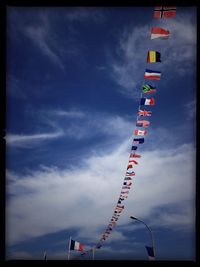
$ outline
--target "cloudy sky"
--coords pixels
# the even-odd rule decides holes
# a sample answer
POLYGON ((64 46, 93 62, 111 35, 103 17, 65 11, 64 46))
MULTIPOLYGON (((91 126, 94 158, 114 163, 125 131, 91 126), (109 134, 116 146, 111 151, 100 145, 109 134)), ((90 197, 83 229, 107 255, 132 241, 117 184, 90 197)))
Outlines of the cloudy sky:
MULTIPOLYGON (((47 7, 8 7, 7 12, 7 82, 6 189, 6 249, 7 259, 42 259, 45 250, 49 259, 66 259, 69 236, 84 244, 86 249, 96 245, 110 220, 120 193, 133 139, 145 68, 162 71, 161 80, 151 82, 157 89, 154 106, 148 108, 152 113, 145 143, 138 146, 138 153, 142 155, 135 169, 136 175, 122 214, 115 229, 99 251, 95 253, 95 259, 117 259, 148 260, 145 246, 151 246, 148 230, 140 222, 129 220, 131 215, 145 221, 152 230, 155 238, 157 260, 192 260, 195 256, 195 158, 196 146, 195 142, 196 72, 196 7, 178 7, 176 19, 153 19, 153 7, 121 7, 115 8, 47 7), (166 40, 150 40, 150 30, 152 26, 162 27, 170 31, 170 38, 166 40), (161 53, 161 63, 146 63, 147 50, 155 50, 161 53)), ((71 256, 78 256, 80 252, 72 251, 71 256)), ((91 259, 91 254, 84 258, 91 259)))

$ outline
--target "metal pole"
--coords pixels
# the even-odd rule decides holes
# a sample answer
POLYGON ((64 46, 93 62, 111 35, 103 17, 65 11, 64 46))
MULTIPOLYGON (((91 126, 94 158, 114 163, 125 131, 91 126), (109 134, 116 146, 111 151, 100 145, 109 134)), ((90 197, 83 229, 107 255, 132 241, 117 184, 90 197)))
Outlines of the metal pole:
POLYGON ((135 220, 139 221, 145 225, 150 233, 150 237, 152 242, 153 251, 154 253, 154 257, 156 260, 155 247, 155 242, 153 236, 153 234, 151 230, 146 223, 139 219, 135 217, 131 216, 130 217, 130 218, 135 220))
POLYGON ((44 260, 47 260, 47 257, 46 252, 45 250, 43 257, 44 260))
POLYGON ((94 261, 94 246, 92 249, 92 258, 94 261))
POLYGON ((69 260, 70 258, 70 253, 71 239, 71 235, 69 239, 68 253, 67 259, 69 260))

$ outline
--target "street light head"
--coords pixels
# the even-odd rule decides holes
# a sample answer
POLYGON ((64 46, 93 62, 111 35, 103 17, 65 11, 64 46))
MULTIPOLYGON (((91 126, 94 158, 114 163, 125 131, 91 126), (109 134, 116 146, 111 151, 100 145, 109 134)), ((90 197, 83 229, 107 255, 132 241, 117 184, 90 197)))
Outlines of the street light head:
POLYGON ((131 219, 138 220, 136 217, 130 216, 131 219))

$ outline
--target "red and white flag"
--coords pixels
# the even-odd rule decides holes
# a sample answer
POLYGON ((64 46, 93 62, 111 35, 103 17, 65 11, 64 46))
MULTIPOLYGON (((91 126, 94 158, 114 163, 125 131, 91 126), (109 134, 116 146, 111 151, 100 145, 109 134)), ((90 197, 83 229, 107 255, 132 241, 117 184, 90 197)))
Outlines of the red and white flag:
POLYGON ((152 27, 151 32, 151 39, 157 39, 155 38, 165 39, 169 38, 170 33, 169 30, 164 29, 159 27, 152 27))
POLYGON ((138 113, 139 116, 151 116, 152 115, 152 111, 143 110, 139 110, 138 113))
POLYGON ((135 130, 134 133, 134 135, 138 136, 142 136, 147 135, 148 131, 147 133, 147 130, 135 130))

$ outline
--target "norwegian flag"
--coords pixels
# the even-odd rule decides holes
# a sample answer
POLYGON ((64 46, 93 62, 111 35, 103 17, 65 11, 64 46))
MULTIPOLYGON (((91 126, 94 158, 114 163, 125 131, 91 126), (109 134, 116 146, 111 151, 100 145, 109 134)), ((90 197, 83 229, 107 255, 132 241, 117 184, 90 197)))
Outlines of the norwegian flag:
POLYGON ((151 116, 152 115, 152 111, 143 110, 139 110, 138 113, 139 116, 151 116))
POLYGON ((176 16, 176 7, 174 6, 159 6, 155 7, 154 12, 154 16, 152 17, 157 18, 172 18, 176 16))

